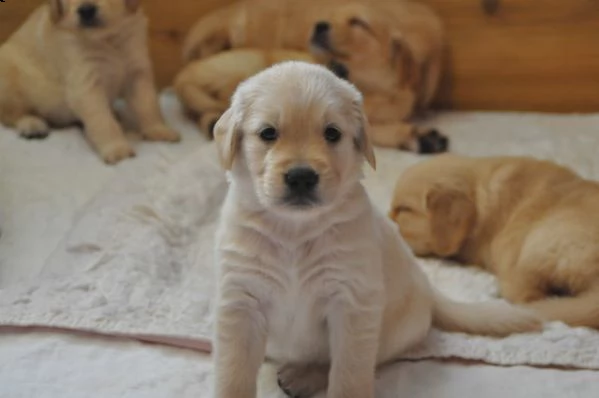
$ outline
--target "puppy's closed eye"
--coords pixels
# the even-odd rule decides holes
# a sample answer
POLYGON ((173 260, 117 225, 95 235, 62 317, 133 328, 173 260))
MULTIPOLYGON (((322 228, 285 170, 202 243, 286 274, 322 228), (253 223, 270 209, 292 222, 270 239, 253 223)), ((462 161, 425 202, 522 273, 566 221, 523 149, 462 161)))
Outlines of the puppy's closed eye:
POLYGON ((353 27, 357 27, 370 31, 371 29, 368 23, 362 19, 357 17, 353 17, 348 20, 349 25, 353 27))

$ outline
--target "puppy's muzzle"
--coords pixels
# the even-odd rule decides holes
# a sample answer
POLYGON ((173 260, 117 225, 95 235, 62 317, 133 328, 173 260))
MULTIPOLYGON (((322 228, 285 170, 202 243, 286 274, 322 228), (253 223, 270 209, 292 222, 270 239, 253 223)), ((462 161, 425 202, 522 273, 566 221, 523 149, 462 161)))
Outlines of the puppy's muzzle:
POLYGON ((317 195, 316 193, 320 178, 318 174, 312 168, 306 167, 294 167, 287 172, 284 176, 285 184, 287 188, 287 194, 285 198, 286 204, 297 206, 304 206, 314 204, 317 200, 317 195))
POLYGON ((84 27, 94 27, 99 25, 98 10, 97 5, 90 3, 84 3, 77 9, 77 13, 80 21, 80 25, 84 27))

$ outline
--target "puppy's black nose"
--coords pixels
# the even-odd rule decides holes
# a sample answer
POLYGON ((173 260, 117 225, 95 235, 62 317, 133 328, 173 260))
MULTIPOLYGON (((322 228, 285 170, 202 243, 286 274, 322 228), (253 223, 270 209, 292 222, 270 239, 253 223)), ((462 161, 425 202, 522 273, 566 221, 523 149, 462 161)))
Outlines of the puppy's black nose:
POLYGON ((318 35, 319 34, 324 34, 328 32, 330 28, 330 24, 329 23, 324 21, 319 21, 321 22, 317 22, 314 29, 314 33, 318 35))
POLYGON ((285 182, 288 187, 293 194, 306 194, 312 192, 317 185, 319 181, 319 176, 313 169, 306 167, 298 167, 289 170, 284 176, 285 182))
POLYGON ((90 24, 94 22, 96 18, 98 10, 96 4, 86 3, 80 6, 77 10, 78 16, 79 14, 80 19, 83 24, 90 24))

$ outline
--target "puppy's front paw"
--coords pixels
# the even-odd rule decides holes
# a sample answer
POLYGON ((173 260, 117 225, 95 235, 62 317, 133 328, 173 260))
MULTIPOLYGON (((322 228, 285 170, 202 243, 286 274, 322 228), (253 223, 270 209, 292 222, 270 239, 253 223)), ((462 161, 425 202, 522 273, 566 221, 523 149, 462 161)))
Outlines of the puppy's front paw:
POLYGON ((443 153, 448 151, 449 145, 449 139, 444 135, 440 133, 436 129, 432 129, 418 135, 418 152, 421 154, 430 154, 443 153))
POLYGON ((20 136, 26 139, 32 140, 33 139, 44 139, 48 137, 50 130, 48 124, 42 119, 35 116, 26 116, 17 121, 16 127, 18 131, 20 136))
POLYGON ((307 398, 311 397, 317 393, 326 389, 328 384, 328 373, 329 367, 325 365, 313 364, 287 364, 280 368, 277 374, 279 387, 288 397, 295 398, 307 398))
POLYGON ((178 142, 181 138, 179 133, 171 129, 167 126, 163 124, 159 124, 154 126, 153 126, 143 132, 143 138, 149 140, 153 141, 157 141, 178 142))
POLYGON ((126 140, 122 140, 104 145, 103 147, 99 148, 99 153, 105 163, 110 164, 115 164, 122 160, 135 156, 135 152, 131 146, 126 140))

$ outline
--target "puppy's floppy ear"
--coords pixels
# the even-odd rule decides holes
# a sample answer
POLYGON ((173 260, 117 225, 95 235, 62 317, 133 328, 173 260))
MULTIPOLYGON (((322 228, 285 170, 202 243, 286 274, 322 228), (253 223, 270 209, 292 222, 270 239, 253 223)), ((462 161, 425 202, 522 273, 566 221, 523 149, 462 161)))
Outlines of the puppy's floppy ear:
POLYGON ((374 151, 371 140, 369 134, 369 129, 370 127, 366 116, 363 109, 363 105, 361 101, 356 101, 354 104, 355 111, 359 114, 359 129, 357 137, 355 139, 355 144, 358 151, 362 153, 364 157, 373 169, 376 169, 376 159, 374 151))
POLYGON ((133 13, 137 11, 140 5, 141 0, 124 0, 125 2, 126 9, 130 12, 133 13))
POLYGON ((50 16, 53 23, 57 23, 63 18, 64 14, 64 9, 63 0, 49 0, 48 3, 50 11, 50 16))
POLYGON ((214 138, 216 142, 221 163, 226 170, 230 170, 232 167, 237 153, 239 149, 241 138, 237 116, 233 108, 229 108, 217 121, 214 127, 214 138))
POLYGON ((476 221, 476 209, 472 200, 465 189, 460 189, 460 187, 446 187, 437 185, 432 187, 426 196, 426 206, 430 215, 430 226, 432 238, 433 249, 436 255, 443 257, 449 257, 458 253, 464 241, 470 233, 476 221))
POLYGON ((419 86, 421 78, 421 72, 411 48, 399 32, 395 32, 391 34, 391 60, 392 64, 397 70, 399 74, 400 84, 402 88, 415 89, 419 86))

